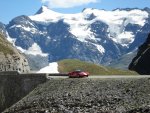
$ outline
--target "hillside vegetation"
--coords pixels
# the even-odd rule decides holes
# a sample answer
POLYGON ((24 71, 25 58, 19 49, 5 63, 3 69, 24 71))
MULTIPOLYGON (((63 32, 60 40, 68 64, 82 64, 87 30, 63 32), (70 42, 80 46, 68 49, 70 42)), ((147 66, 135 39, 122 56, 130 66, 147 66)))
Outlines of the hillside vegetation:
POLYGON ((13 48, 11 47, 9 43, 0 32, 0 52, 4 53, 5 55, 8 54, 13 54, 14 52, 13 48))
POLYGON ((132 71, 125 70, 115 69, 108 67, 106 67, 98 65, 92 63, 84 62, 79 60, 73 59, 67 59, 65 60, 59 61, 58 64, 58 69, 60 73, 70 72, 71 71, 79 69, 82 70, 87 71, 92 75, 137 75, 137 73, 132 71))
POLYGON ((18 51, 17 48, 12 45, 1 32, 0 34, 0 72, 3 71, 18 71, 22 73, 26 73, 24 72, 28 73, 30 70, 30 66, 29 68, 28 62, 24 56, 23 55, 23 54, 18 51))

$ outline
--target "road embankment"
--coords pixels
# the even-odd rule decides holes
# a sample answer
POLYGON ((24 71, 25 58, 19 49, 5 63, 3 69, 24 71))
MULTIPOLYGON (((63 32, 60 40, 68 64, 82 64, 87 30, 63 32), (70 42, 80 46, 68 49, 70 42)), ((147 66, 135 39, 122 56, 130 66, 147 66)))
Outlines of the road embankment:
POLYGON ((127 78, 123 77, 125 78, 66 78, 62 78, 52 79, 49 81, 39 86, 35 89, 29 94, 4 112, 2 113, 46 113, 50 112, 57 113, 71 113, 69 112, 78 113, 99 113, 97 112, 106 113, 132 113, 136 112, 143 113, 146 111, 150 112, 150 78, 146 77, 142 78, 127 78))

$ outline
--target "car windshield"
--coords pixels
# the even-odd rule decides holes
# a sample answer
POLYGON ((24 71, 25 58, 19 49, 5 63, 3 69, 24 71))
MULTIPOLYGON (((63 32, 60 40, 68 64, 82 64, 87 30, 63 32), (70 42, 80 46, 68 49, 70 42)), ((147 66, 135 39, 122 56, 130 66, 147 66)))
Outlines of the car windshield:
POLYGON ((83 72, 80 70, 75 70, 75 72, 83 72))

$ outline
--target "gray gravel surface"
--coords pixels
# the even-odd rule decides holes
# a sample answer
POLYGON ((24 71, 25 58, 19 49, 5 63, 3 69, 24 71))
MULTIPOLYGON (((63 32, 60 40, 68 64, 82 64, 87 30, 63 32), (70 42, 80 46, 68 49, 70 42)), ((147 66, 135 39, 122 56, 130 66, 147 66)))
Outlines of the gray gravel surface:
POLYGON ((46 83, 38 87, 27 96, 17 103, 10 108, 4 111, 3 113, 150 113, 150 78, 100 78, 68 78, 66 79, 52 79, 50 80, 46 83))

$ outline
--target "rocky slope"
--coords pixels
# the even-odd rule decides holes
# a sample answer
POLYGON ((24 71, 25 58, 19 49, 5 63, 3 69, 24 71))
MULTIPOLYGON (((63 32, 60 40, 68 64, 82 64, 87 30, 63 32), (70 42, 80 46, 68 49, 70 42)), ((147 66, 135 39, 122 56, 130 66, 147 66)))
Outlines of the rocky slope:
POLYGON ((133 113, 137 111, 137 112, 144 113, 149 113, 150 109, 149 104, 150 106, 150 92, 149 88, 150 84, 150 79, 148 78, 140 78, 126 79, 128 78, 120 79, 92 79, 86 78, 80 79, 76 78, 78 79, 53 79, 42 85, 38 87, 28 95, 20 101, 2 113, 58 113, 86 113, 84 112, 93 113, 99 113, 97 112, 106 113, 133 113))
MULTIPOLYGON (((30 61, 36 64, 42 64, 37 67, 33 67, 33 69, 38 69, 45 66, 50 62, 52 62, 64 59, 70 59, 74 58, 99 64, 109 65, 114 59, 118 59, 123 55, 133 51, 135 49, 141 44, 145 41, 147 35, 150 31, 150 8, 140 9, 117 9, 112 11, 108 11, 88 8, 79 13, 75 14, 63 14, 55 12, 51 10, 44 6, 42 6, 38 12, 34 15, 28 16, 23 15, 12 19, 8 25, 3 25, 4 30, 9 38, 10 35, 11 42, 19 49, 27 55, 30 61), (44 59, 43 63, 40 62, 44 59), (38 58, 35 56, 39 56, 38 58), (37 59, 39 60, 32 60, 37 59), (41 58, 41 60, 38 59, 41 58)), ((33 66, 37 65, 31 64, 33 66)))
POLYGON ((30 70, 27 59, 11 44, 10 45, 10 41, 9 43, 1 32, 0 34, 0 71, 14 71, 25 72, 29 72, 30 70))
POLYGON ((147 40, 138 48, 138 52, 136 56, 132 61, 129 66, 129 69, 132 70, 136 71, 137 72, 140 74, 144 74, 149 75, 150 73, 150 68, 149 70, 150 64, 150 35, 149 33, 147 40))
POLYGON ((114 60, 110 63, 111 64, 107 66, 118 69, 128 70, 128 67, 130 63, 131 63, 133 59, 136 55, 137 54, 137 50, 136 50, 134 51, 133 51, 123 55, 119 58, 115 60, 114 60))

